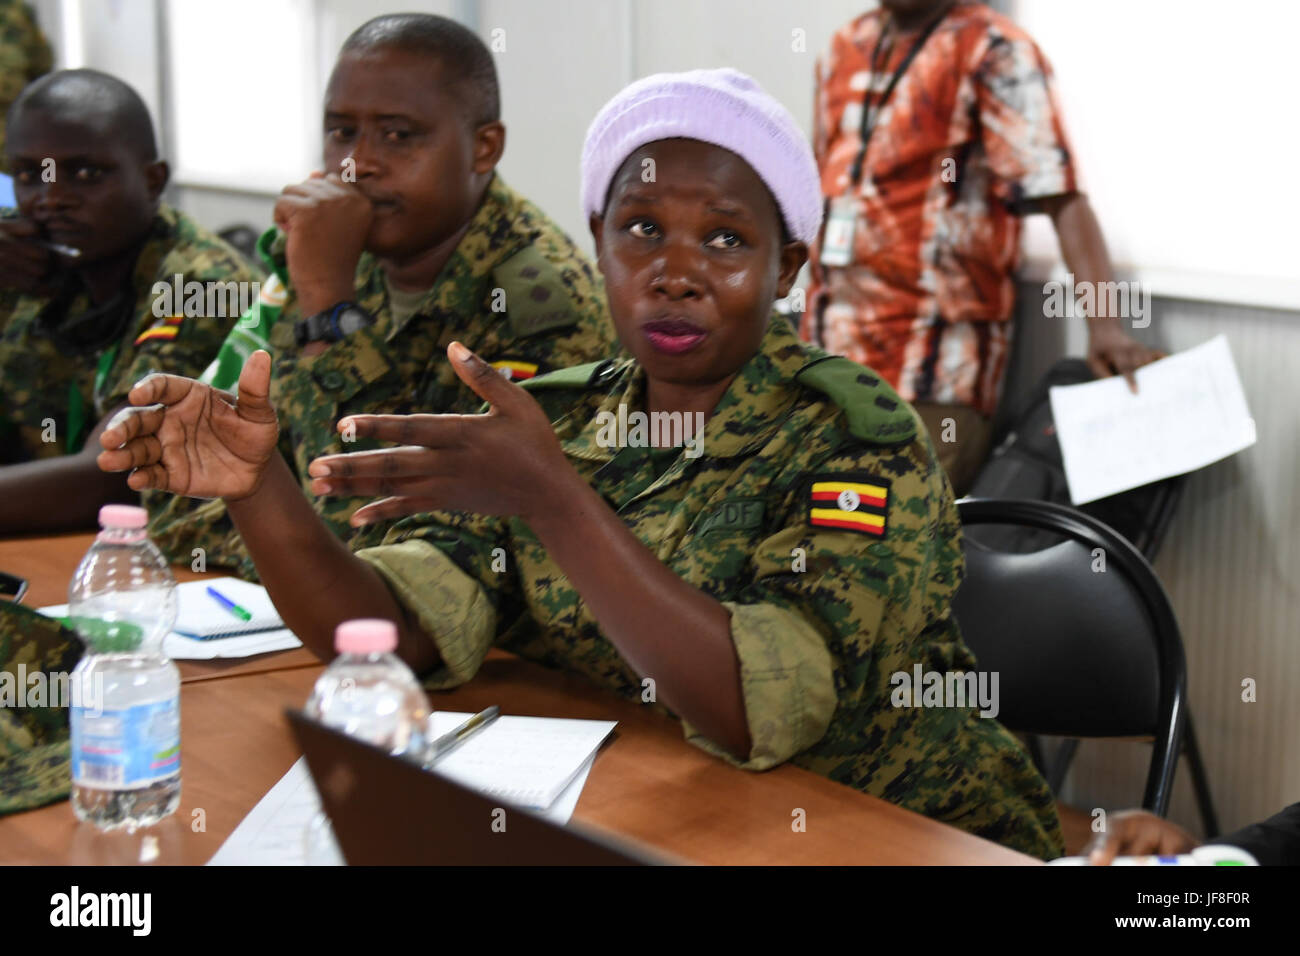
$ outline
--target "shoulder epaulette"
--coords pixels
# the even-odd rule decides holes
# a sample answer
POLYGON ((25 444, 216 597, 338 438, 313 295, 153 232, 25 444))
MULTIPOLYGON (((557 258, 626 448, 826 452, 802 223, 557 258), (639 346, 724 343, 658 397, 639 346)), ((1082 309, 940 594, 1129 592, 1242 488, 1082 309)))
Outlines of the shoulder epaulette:
POLYGON ((852 434, 859 438, 878 444, 904 444, 913 440, 917 434, 916 419, 910 408, 890 386, 872 371, 846 358, 826 355, 804 366, 794 377, 799 383, 823 393, 844 411, 852 434))
POLYGON ((527 379, 518 384, 529 390, 557 388, 587 389, 597 387, 607 382, 618 369, 618 362, 613 359, 584 364, 557 370, 527 379))
POLYGON ((493 284, 504 292, 506 320, 515 337, 526 337, 548 330, 577 324, 579 318, 559 270, 535 245, 530 245, 497 265, 492 272, 493 284))

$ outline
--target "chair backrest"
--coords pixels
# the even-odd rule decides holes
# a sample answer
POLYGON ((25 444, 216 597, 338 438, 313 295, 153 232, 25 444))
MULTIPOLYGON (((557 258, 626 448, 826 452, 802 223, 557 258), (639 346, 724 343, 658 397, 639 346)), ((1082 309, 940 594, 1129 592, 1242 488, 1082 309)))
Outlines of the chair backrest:
POLYGON ((1183 646, 1172 608, 1152 568, 1133 545, 1100 521, 1067 506, 1038 501, 966 499, 958 503, 963 525, 1013 525, 1054 532, 1066 540, 1033 553, 1002 553, 970 540, 965 541, 966 575, 953 606, 965 641, 975 654, 981 670, 999 672, 1000 722, 1015 731, 1076 737, 1153 737, 1155 744, 1144 806, 1163 815, 1181 742, 1186 678, 1183 646))

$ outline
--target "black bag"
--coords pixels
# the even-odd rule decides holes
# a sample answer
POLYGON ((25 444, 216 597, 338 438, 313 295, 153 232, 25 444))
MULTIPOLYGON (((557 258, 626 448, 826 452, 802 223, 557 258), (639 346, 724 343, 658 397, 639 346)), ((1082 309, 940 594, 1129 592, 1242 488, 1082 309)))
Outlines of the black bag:
MULTIPOLYGON (((1070 497, 1049 400, 1050 387, 1077 384, 1096 378, 1082 359, 1062 359, 1052 367, 1012 416, 1012 427, 977 476, 969 497, 1050 501, 1070 506, 1070 497)), ((1152 561, 1175 509, 1183 480, 1179 475, 1076 507, 1112 527, 1152 561)), ((1019 553, 1041 550, 1063 540, 1057 535, 1032 529, 983 525, 965 530, 968 537, 994 550, 1019 553)))

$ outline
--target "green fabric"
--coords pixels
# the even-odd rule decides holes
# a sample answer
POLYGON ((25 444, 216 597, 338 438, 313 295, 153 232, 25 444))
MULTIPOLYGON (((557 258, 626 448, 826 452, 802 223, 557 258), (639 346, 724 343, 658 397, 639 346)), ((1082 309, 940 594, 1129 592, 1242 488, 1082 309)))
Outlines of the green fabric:
POLYGON ((903 444, 913 440, 917 432, 916 420, 911 409, 886 382, 872 371, 845 358, 836 356, 823 358, 808 365, 795 376, 799 382, 825 394, 844 410, 852 435, 879 444, 903 444))
POLYGON ((63 706, 18 707, 25 700, 34 674, 45 673, 47 683, 52 675, 70 675, 84 651, 79 637, 55 619, 45 617, 28 608, 0 601, 0 814, 34 808, 66 798, 70 791, 69 750, 69 716, 66 701, 45 701, 63 706))
POLYGON ((273 255, 273 248, 280 234, 273 226, 260 236, 256 246, 259 257, 271 271, 261 285, 258 300, 246 314, 242 316, 221 345, 215 358, 198 379, 219 389, 235 392, 240 373, 246 360, 257 350, 271 351, 269 340, 271 329, 280 316, 287 298, 288 272, 285 263, 273 255))

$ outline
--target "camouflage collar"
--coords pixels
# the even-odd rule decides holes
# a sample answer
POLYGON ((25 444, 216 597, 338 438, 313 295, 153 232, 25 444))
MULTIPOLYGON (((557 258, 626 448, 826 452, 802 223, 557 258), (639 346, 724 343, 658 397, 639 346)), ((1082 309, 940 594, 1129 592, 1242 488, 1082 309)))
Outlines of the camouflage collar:
MULTIPOLYGON (((788 320, 781 315, 773 315, 764 334, 759 350, 741 369, 706 423, 702 445, 703 455, 714 458, 734 457, 746 454, 763 443, 780 424, 794 403, 799 391, 794 377, 809 360, 809 350, 797 337, 788 320)), ((562 446, 567 455, 584 460, 606 462, 612 460, 617 450, 603 446, 597 441, 605 411, 617 418, 622 404, 628 412, 645 409, 645 372, 634 360, 629 359, 608 368, 601 377, 612 386, 597 406, 590 409, 590 417, 562 446)), ((683 465, 680 459, 655 485, 674 478, 683 465)))
POLYGON ((770 319, 758 352, 742 368, 727 390, 705 427, 704 454, 713 457, 730 457, 744 455, 760 445, 777 429, 793 405, 800 391, 794 377, 809 359, 807 347, 799 340, 787 318, 776 313, 770 319))
MULTIPOLYGON (((517 219, 521 197, 495 173, 463 237, 416 309, 400 323, 394 323, 385 333, 386 339, 391 339, 416 316, 434 314, 445 316, 451 328, 476 321, 486 296, 486 287, 496 266, 518 252, 526 243, 526 236, 513 232, 510 225, 517 219)), ((364 251, 358 263, 357 276, 358 297, 366 297, 381 296, 387 312, 388 292, 383 270, 377 258, 364 251)))

